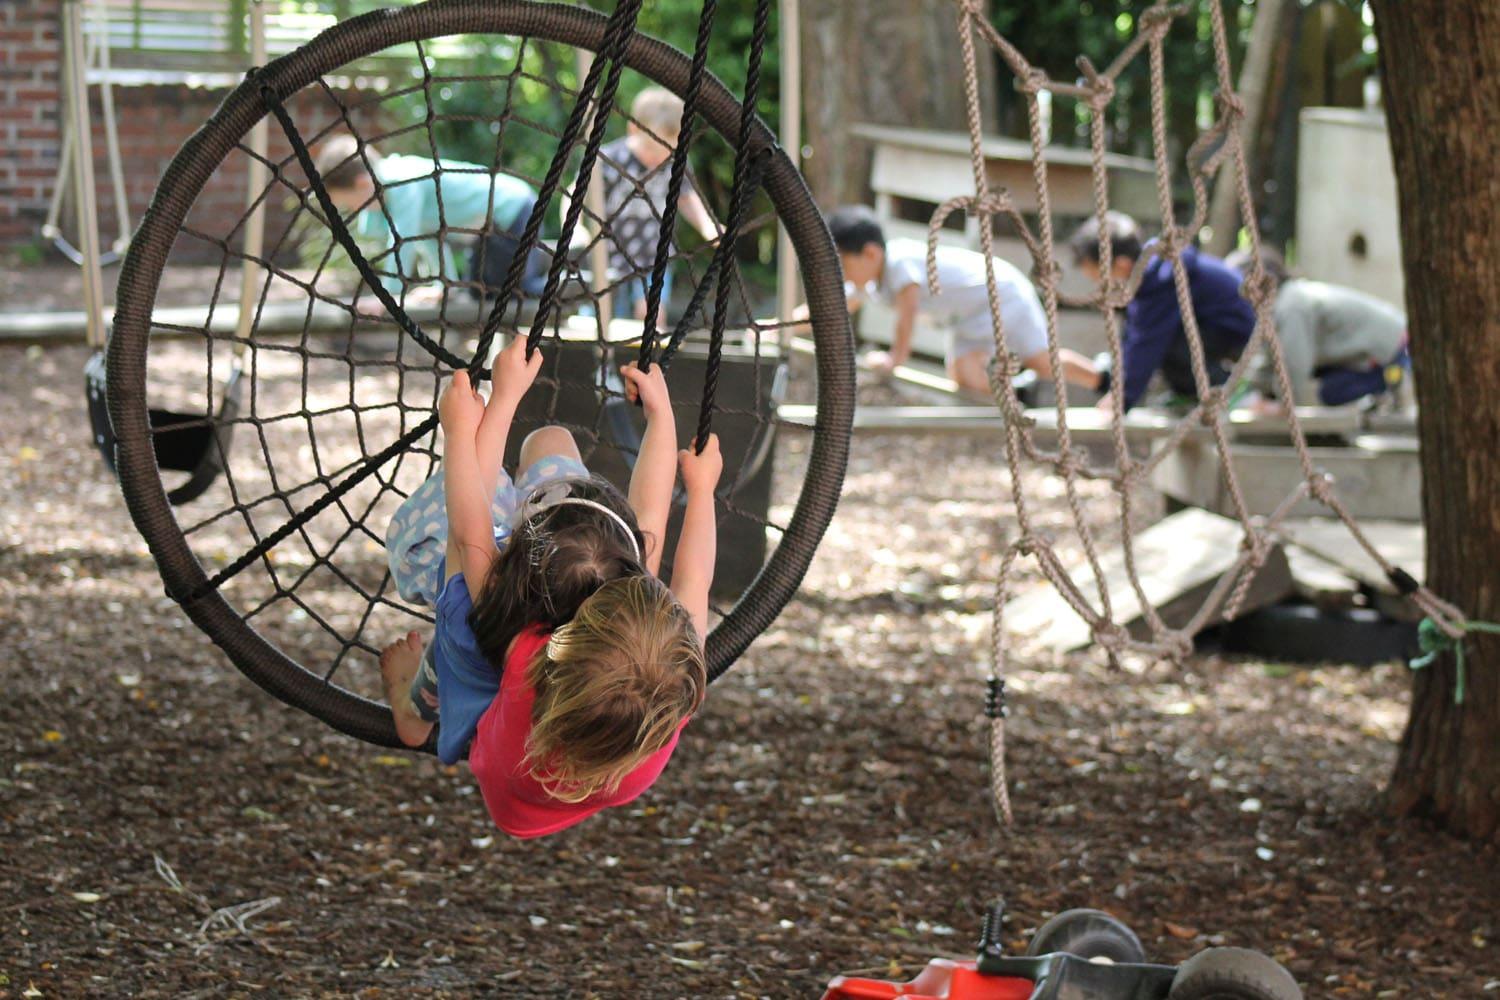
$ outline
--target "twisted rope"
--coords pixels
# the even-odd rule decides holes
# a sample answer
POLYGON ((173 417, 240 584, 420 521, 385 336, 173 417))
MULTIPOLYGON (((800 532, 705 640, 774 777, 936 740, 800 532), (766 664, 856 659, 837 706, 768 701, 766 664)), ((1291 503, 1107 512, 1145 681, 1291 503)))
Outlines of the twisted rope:
POLYGON ((638 360, 639 366, 644 372, 651 362, 656 340, 656 329, 681 195, 688 168, 688 153, 696 123, 696 111, 706 71, 709 43, 718 7, 718 0, 704 0, 694 48, 679 130, 678 140, 673 152, 666 201, 662 211, 661 230, 652 267, 646 300, 646 308, 638 360))
MULTIPOLYGON (((612 107, 624 67, 623 55, 642 5, 642 0, 621 0, 610 20, 598 58, 591 66, 568 123, 571 133, 566 129, 548 173, 549 186, 545 182, 512 263, 507 286, 513 274, 518 282, 552 196, 559 176, 583 123, 602 65, 607 62, 609 66, 573 189, 543 290, 527 339, 527 358, 537 349, 545 332, 547 321, 555 307, 568 247, 583 210, 593 171, 608 125, 608 109, 612 107)), ((481 363, 499 323, 499 317, 505 300, 503 296, 497 302, 476 354, 475 365, 481 363)))
MULTIPOLYGON (((711 429, 720 370, 723 338, 727 320, 731 288, 731 270, 728 264, 752 193, 749 186, 750 138, 755 119, 762 59, 769 30, 771 0, 757 0, 745 89, 742 102, 728 225, 719 248, 725 259, 718 271, 717 292, 710 334, 710 344, 694 448, 700 454, 706 445, 711 429)), ((763 157, 770 157, 770 147, 761 150, 763 157)))
MULTIPOLYGON (((991 389, 1005 421, 1005 449, 1019 534, 1005 549, 996 590, 992 633, 990 689, 1002 688, 1010 650, 1002 616, 1017 558, 1030 555, 1065 602, 1087 624, 1093 640, 1113 658, 1126 651, 1179 661, 1192 651, 1192 637, 1216 617, 1234 618, 1276 543, 1278 529, 1300 501, 1311 499, 1328 508, 1400 591, 1427 615, 1424 665, 1441 650, 1462 649, 1460 639, 1480 627, 1379 554, 1335 492, 1332 477, 1316 465, 1294 409, 1288 411, 1288 430, 1304 479, 1265 519, 1252 515, 1232 459, 1226 386, 1236 385, 1262 343, 1269 354, 1283 398, 1291 399, 1290 378, 1274 324, 1272 285, 1260 262, 1260 238, 1239 122, 1245 114, 1232 82, 1226 26, 1220 0, 1208 0, 1216 82, 1216 120, 1187 151, 1193 209, 1185 225, 1177 222, 1166 128, 1164 42, 1173 21, 1196 10, 1199 3, 1158 0, 1139 16, 1137 34, 1103 72, 1081 57, 1079 82, 1058 82, 1033 64, 989 23, 980 0, 955 0, 975 192, 940 204, 929 223, 928 281, 937 292, 936 253, 939 232, 948 216, 960 209, 978 218, 997 353, 991 371, 991 389), (1075 451, 1068 425, 1067 384, 1060 376, 1058 322, 1060 266, 1055 253, 1039 96, 1042 91, 1077 98, 1088 111, 1094 215, 1099 227, 1100 284, 1087 303, 1100 311, 1116 372, 1123 370, 1122 338, 1116 313, 1132 300, 1148 267, 1158 258, 1170 263, 1199 401, 1148 460, 1132 456, 1126 434, 1123 379, 1110 384, 1115 468, 1091 471, 1075 451), (1169 628, 1144 591, 1132 536, 1136 492, 1154 467, 1187 438, 1194 426, 1204 426, 1216 447, 1231 508, 1244 533, 1239 555, 1186 624, 1169 628), (1251 245, 1252 265, 1242 292, 1257 316, 1251 339, 1221 386, 1213 384, 1193 307, 1183 255, 1207 218, 1209 184, 1227 162, 1233 169, 1220 183, 1233 183, 1251 245), (1118 77, 1144 51, 1149 64, 1151 133, 1162 233, 1125 283, 1113 277, 1114 253, 1106 220, 1109 204, 1104 115, 1116 95, 1118 77), (993 267, 990 217, 1007 216, 1028 248, 1046 317, 1049 356, 1056 381, 1056 451, 1042 451, 1033 440, 1034 425, 1014 393, 993 267), (996 52, 1016 78, 1027 108, 1038 221, 1034 234, 1006 191, 991 192, 984 163, 975 35, 996 52), (1093 532, 1085 518, 1077 482, 1084 478, 1107 479, 1118 499, 1118 525, 1126 576, 1145 619, 1147 636, 1136 638, 1116 623, 1093 532), (1049 539, 1038 532, 1022 487, 1021 459, 1047 464, 1062 477, 1074 528, 1095 581, 1097 607, 1077 585, 1049 539)), ((1010 822, 1011 810, 1005 783, 1003 718, 994 716, 989 743, 993 801, 1001 822, 1010 822)))

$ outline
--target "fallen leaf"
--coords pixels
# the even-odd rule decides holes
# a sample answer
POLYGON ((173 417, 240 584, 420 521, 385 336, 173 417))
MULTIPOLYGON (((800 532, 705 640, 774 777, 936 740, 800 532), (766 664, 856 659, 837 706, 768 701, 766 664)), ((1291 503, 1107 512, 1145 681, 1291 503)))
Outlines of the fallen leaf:
POLYGON ((392 969, 401 967, 394 957, 393 952, 388 950, 387 954, 379 963, 378 968, 385 969, 392 969))
POLYGON ((43 738, 45 742, 51 743, 60 742, 63 738, 63 734, 57 730, 48 730, 43 733, 43 738))
POLYGON ((1189 926, 1176 924, 1171 922, 1164 922, 1164 928, 1172 937, 1184 940, 1190 940, 1196 938, 1200 933, 1199 929, 1189 926))
POLYGON ((412 765, 412 761, 408 758, 391 755, 378 755, 371 759, 374 763, 381 766, 398 767, 408 767, 412 765))

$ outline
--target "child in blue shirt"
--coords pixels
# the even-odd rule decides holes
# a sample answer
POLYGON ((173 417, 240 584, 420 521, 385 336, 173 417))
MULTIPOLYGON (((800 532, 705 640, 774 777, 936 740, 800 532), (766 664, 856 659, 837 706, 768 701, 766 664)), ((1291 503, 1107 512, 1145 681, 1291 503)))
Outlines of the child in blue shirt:
MULTIPOLYGON (((538 195, 526 181, 474 164, 425 156, 399 154, 382 155, 367 144, 362 155, 353 136, 339 135, 327 140, 319 147, 315 164, 335 205, 344 213, 358 212, 350 228, 355 235, 382 241, 386 250, 371 259, 384 287, 399 300, 405 286, 407 303, 437 302, 444 288, 462 282, 476 292, 498 293, 538 195)), ((549 261, 545 250, 533 248, 521 290, 536 295, 549 261)))
MULTIPOLYGON (((1160 372, 1174 394, 1197 399, 1188 339, 1177 291, 1172 261, 1151 255, 1138 290, 1126 310, 1122 336, 1123 372, 1101 372, 1097 390, 1106 394, 1114 377, 1123 378, 1124 404, 1127 410, 1141 401, 1154 374, 1160 372)), ((1186 272, 1191 303, 1204 353, 1211 385, 1223 385, 1254 331, 1256 319, 1252 305, 1240 295, 1242 276, 1218 258, 1191 247, 1184 250, 1179 261, 1186 272)), ((1126 214, 1110 211, 1105 219, 1113 250, 1112 277, 1127 282, 1142 254, 1152 255, 1151 244, 1143 242, 1138 224, 1126 214)), ((1101 281, 1098 220, 1090 219, 1068 241, 1077 265, 1093 282, 1101 281)), ((1110 406, 1110 397, 1106 395, 1100 407, 1110 406)))

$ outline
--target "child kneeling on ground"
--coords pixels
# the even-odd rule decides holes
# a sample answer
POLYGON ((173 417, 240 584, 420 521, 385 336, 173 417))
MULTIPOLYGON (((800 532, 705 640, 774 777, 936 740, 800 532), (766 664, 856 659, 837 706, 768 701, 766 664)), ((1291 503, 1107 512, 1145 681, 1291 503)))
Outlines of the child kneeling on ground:
POLYGON ((444 438, 442 471, 420 486, 395 514, 386 537, 393 577, 402 598, 435 607, 437 629, 425 652, 415 631, 385 649, 380 664, 399 737, 409 746, 423 745, 437 725, 436 751, 446 764, 467 756, 488 810, 500 830, 517 837, 544 837, 641 795, 659 777, 706 689, 704 641, 716 546, 714 493, 723 465, 713 436, 702 454, 676 453, 676 429, 661 367, 622 369, 629 396, 642 402, 647 425, 627 498, 601 478, 589 475, 570 432, 557 426, 538 429, 524 442, 514 484, 501 467, 511 421, 541 366, 540 350, 527 360, 525 338, 516 338, 497 358, 492 395, 486 404, 464 372, 455 373, 439 404, 444 438), (679 461, 687 502, 670 588, 656 578, 679 461))

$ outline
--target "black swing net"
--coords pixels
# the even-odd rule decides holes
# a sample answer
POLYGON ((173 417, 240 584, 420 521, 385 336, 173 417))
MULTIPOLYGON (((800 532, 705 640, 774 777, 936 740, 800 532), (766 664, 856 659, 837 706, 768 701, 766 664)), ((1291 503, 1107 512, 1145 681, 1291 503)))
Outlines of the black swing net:
MULTIPOLYGON (((640 0, 623 0, 609 17, 565 4, 438 0, 347 20, 248 77, 168 166, 123 267, 108 355, 108 399, 118 473, 132 515, 159 564, 168 592, 256 684, 346 733, 380 745, 397 745, 388 710, 379 702, 378 649, 411 629, 430 634, 431 610, 402 601, 387 570, 384 534, 395 508, 439 466, 436 403, 447 374, 464 367, 483 380, 489 357, 510 336, 526 337, 547 359, 508 437, 507 470, 529 430, 557 423, 571 430, 590 470, 625 484, 644 428, 639 409, 623 400, 618 366, 650 359, 665 366, 683 448, 714 430, 725 453, 709 674, 717 678, 771 622, 796 589, 838 501, 854 404, 853 351, 836 252, 799 174, 753 111, 771 4, 760 0, 743 100, 703 70, 717 3, 706 0, 693 57, 634 32, 640 0), (776 419, 792 359, 790 330, 775 321, 769 280, 752 274, 735 250, 773 241, 779 221, 795 249, 816 345, 808 373, 819 415, 810 433, 776 419), (686 104, 677 148, 652 172, 611 157, 609 143, 632 123, 627 95, 649 85, 673 92, 686 104), (447 180, 467 174, 524 180, 537 198, 506 225, 463 217, 447 180), (644 261, 609 253, 630 200, 650 205, 667 233, 644 261), (257 164, 266 186, 239 216, 203 195, 214 174, 242 176, 257 164), (317 161, 326 148, 349 150, 343 163, 321 167, 370 178, 364 204, 337 205, 317 161), (207 312, 158 307, 163 282, 206 272, 207 312), (697 190, 723 236, 696 240, 673 218, 681 190, 697 190), (205 450, 194 490, 181 491, 157 455, 180 450, 188 434, 205 450), (392 191, 403 184, 428 186, 436 212, 415 230, 392 191), (638 282, 657 323, 605 315, 638 282), (688 158, 734 165, 732 181, 695 180, 688 158), (247 219, 257 210, 268 218, 262 252, 247 253, 247 219), (270 120, 271 154, 259 156, 248 136, 261 119, 270 120), (240 271, 252 267, 252 295, 239 302, 240 271), (468 136, 467 157, 453 157, 454 136, 468 136), (669 303, 661 294, 668 269, 678 286, 669 303), (152 417, 165 407, 180 415, 171 424, 152 417)), ((496 181, 479 219, 495 218, 496 181)))

